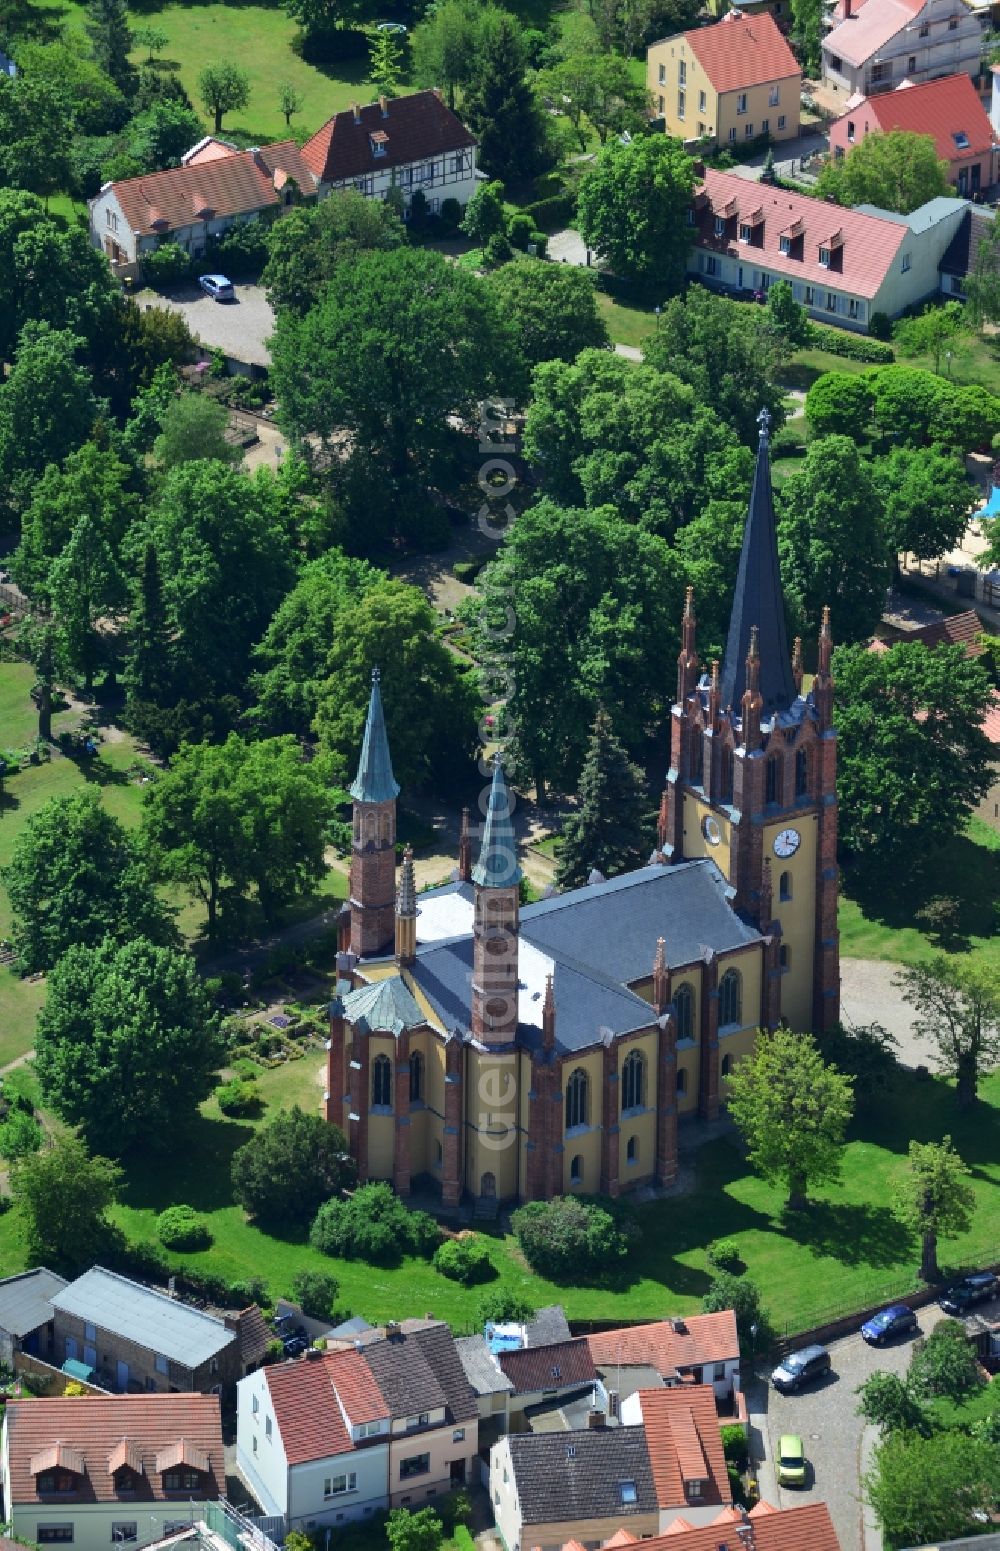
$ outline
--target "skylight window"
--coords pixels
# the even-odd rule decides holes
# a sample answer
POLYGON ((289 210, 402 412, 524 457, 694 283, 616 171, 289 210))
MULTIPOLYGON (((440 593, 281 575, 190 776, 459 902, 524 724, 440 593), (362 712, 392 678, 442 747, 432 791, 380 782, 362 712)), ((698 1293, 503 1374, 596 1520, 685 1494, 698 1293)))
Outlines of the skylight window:
POLYGON ((634 1480, 627 1480, 619 1483, 620 1498, 623 1505, 628 1506, 634 1506, 637 1502, 637 1492, 634 1480))
POLYGON ((956 146, 959 150, 963 150, 968 149, 970 144, 968 136, 964 131, 957 131, 953 133, 953 139, 956 146))

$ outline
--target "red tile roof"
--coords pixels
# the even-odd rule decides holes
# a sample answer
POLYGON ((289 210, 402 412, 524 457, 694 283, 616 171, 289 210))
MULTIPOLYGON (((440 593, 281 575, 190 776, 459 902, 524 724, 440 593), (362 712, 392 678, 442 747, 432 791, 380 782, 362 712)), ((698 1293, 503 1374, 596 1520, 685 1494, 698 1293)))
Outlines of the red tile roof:
POLYGON ((707 168, 702 185, 695 192, 696 245, 705 252, 724 253, 775 272, 786 278, 870 299, 876 296, 901 246, 908 237, 909 228, 901 222, 836 207, 817 199, 765 186, 726 172, 707 168), (779 238, 796 219, 802 222, 802 235, 794 241, 792 254, 781 253, 779 238), (839 234, 837 269, 819 264, 819 250, 839 234), (735 201, 735 211, 723 236, 715 236, 713 219, 735 201), (738 243, 739 224, 755 217, 758 242, 738 243))
POLYGON ((268 1367, 264 1371, 287 1461, 289 1466, 352 1452, 355 1447, 334 1384, 343 1386, 357 1412, 348 1411, 353 1425, 381 1417, 387 1418, 390 1413, 363 1358, 353 1351, 330 1354, 319 1361, 305 1360, 268 1367))
POLYGON ((132 232, 143 234, 173 231, 205 219, 239 215, 282 204, 276 181, 282 171, 295 181, 304 194, 315 194, 315 180, 294 140, 252 150, 113 183, 112 188, 132 232))
POLYGON ((867 0, 860 15, 856 7, 850 19, 844 19, 827 34, 823 41, 824 52, 837 56, 856 66, 860 66, 912 22, 924 8, 927 0, 867 0))
MULTIPOLYGON (((750 1513, 748 1519, 740 1509, 723 1509, 709 1525, 693 1526, 680 1515, 661 1536, 642 1541, 643 1551, 841 1551, 827 1505, 821 1501, 778 1510, 761 1501, 750 1513), (752 1526, 753 1539, 746 1532, 748 1524, 752 1526)), ((564 1551, 578 1543, 570 1542, 564 1551)))
POLYGON ((970 77, 966 74, 957 74, 928 82, 901 88, 865 99, 845 116, 856 122, 868 116, 874 121, 870 127, 885 132, 898 130, 933 136, 938 157, 948 161, 981 155, 989 151, 994 142, 990 121, 970 77), (963 133, 969 143, 964 147, 957 146, 954 135, 963 133))
POLYGON ((678 1322, 669 1320, 590 1335, 585 1338, 595 1363, 605 1369, 620 1364, 624 1366, 652 1365, 666 1381, 673 1381, 681 1371, 739 1358, 739 1346, 735 1317, 731 1310, 717 1313, 689 1316, 678 1322))
POLYGON ((759 85, 800 75, 800 67, 771 13, 765 12, 747 17, 732 12, 714 25, 685 32, 684 37, 717 92, 727 92, 746 89, 759 85))
POLYGON ((522 1394, 564 1388, 575 1385, 592 1384, 598 1377, 586 1337, 536 1348, 525 1348, 498 1354, 498 1361, 503 1373, 514 1383, 515 1393, 522 1394))
POLYGON ((709 1384, 639 1391, 641 1410, 658 1503, 661 1509, 682 1506, 690 1501, 685 1488, 687 1482, 700 1480, 703 1489, 696 1501, 700 1504, 731 1504, 732 1497, 722 1445, 720 1427, 713 1389, 709 1384))
POLYGON ((117 1501, 116 1484, 112 1466, 138 1460, 142 1468, 129 1501, 170 1501, 176 1494, 165 1492, 161 1471, 165 1453, 178 1450, 207 1468, 199 1499, 216 1499, 225 1488, 225 1473, 219 1397, 199 1394, 154 1394, 140 1395, 15 1399, 8 1401, 6 1412, 10 1454, 11 1501, 15 1506, 48 1500, 38 1495, 33 1470, 48 1468, 44 1457, 57 1454, 68 1469, 83 1465, 79 1492, 72 1502, 117 1501))
POLYGON ((1000 691, 996 691, 991 704, 982 723, 982 730, 994 745, 1000 746, 1000 691))
POLYGON ((387 101, 385 116, 379 103, 338 112, 302 148, 302 159, 322 183, 339 183, 384 168, 399 166, 477 145, 475 138, 434 91, 422 91, 387 101), (385 135, 384 152, 376 159, 372 153, 372 137, 385 135))
POLYGON ((968 658, 976 658, 982 655, 984 648, 980 638, 983 633, 983 625, 975 610, 968 610, 918 627, 897 630, 889 643, 876 638, 870 643, 869 650, 880 653, 889 650, 891 645, 903 643, 919 642, 930 648, 941 646, 962 645, 968 658))

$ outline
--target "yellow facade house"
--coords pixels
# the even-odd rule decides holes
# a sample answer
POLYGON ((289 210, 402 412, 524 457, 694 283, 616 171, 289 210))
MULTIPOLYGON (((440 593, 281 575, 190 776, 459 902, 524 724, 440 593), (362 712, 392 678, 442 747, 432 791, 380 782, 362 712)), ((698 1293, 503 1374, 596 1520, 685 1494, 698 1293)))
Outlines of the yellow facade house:
POLYGON ((766 135, 774 142, 790 141, 800 133, 801 70, 785 38, 769 13, 745 16, 733 12, 715 24, 671 36, 653 43, 647 51, 647 85, 658 113, 664 119, 666 133, 685 141, 712 139, 720 146, 731 146, 766 135))

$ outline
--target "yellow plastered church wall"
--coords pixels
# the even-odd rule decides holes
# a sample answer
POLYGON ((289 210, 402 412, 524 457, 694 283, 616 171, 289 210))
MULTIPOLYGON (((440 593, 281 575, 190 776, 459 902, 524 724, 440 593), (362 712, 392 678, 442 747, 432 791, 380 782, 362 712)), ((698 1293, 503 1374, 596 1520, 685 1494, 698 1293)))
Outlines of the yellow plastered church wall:
POLYGON ((602 1110, 603 1104, 603 1050, 593 1050, 567 1056, 563 1063, 563 1190, 567 1193, 571 1191, 593 1192, 599 1189, 601 1170, 602 1110), (587 1103, 587 1124, 566 1131, 566 1092, 572 1076, 578 1069, 584 1072, 588 1080, 587 1103), (574 1157, 580 1159, 580 1180, 572 1179, 574 1157))
POLYGON ((812 1027, 813 965, 815 946, 816 879, 818 838, 818 817, 816 813, 807 813, 788 820, 767 825, 764 832, 765 853, 771 860, 773 886, 772 915, 781 924, 783 945, 788 949, 789 967, 781 976, 781 1012, 790 1027, 797 1032, 810 1032, 812 1027), (773 848, 775 837, 786 828, 794 828, 802 840, 794 856, 787 859, 776 858, 773 848), (781 900, 781 877, 784 872, 790 873, 791 899, 781 900))
MULTIPOLYGON (((391 1179, 393 1172, 394 1146, 394 1114, 381 1114, 373 1111, 371 1105, 371 1090, 365 1097, 369 1107, 368 1130, 368 1170, 370 1178, 391 1179)), ((391 1037, 374 1035, 369 1037, 369 1084, 376 1059, 380 1056, 386 1056, 390 1061, 395 1074, 397 1055, 395 1042, 391 1037)))
POLYGON ((685 860, 708 857, 714 861, 728 880, 731 870, 731 825, 725 814, 705 801, 685 793, 683 807, 683 852, 685 860), (704 821, 709 815, 713 817, 721 832, 721 840, 716 844, 711 843, 705 834, 704 821))
POLYGON ((719 1060, 720 1064, 720 1095, 725 1103, 728 1084, 728 1075, 724 1075, 722 1069, 724 1062, 728 1056, 731 1068, 735 1067, 740 1061, 753 1052, 757 1036, 757 1029, 743 1031, 720 1040, 719 1060))
POLYGON ((518 1127, 518 1056, 514 1053, 496 1053, 472 1050, 469 1054, 466 1075, 466 1185, 474 1195, 490 1193, 482 1187, 484 1176, 493 1175, 496 1195, 502 1199, 512 1198, 518 1191, 519 1132, 518 1127))
POLYGON ((656 1094, 659 1042, 658 1031, 651 1031, 637 1039, 630 1040, 619 1047, 618 1055, 619 1073, 631 1052, 638 1050, 645 1059, 645 1085, 643 1113, 624 1112, 621 1107, 623 1095, 621 1076, 619 1082, 619 1182, 622 1190, 650 1179, 655 1170, 656 1126, 656 1094), (628 1143, 632 1137, 636 1142, 636 1157, 634 1162, 628 1161, 628 1143))

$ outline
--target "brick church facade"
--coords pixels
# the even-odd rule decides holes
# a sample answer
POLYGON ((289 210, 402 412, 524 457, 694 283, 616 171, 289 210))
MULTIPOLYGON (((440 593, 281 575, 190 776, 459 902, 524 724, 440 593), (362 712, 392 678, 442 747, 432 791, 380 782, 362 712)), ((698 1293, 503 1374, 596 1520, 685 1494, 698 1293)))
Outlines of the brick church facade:
POLYGON ((410 852, 395 876, 395 784, 376 672, 355 783, 349 903, 342 914, 337 996, 331 1004, 326 1116, 345 1130, 361 1179, 388 1179, 400 1194, 434 1182, 446 1207, 471 1197, 514 1201, 580 1191, 616 1194, 642 1184, 670 1185, 676 1177, 678 1122, 718 1116, 733 1065, 752 1050, 758 1028, 826 1029, 839 1019, 835 767, 829 615, 824 613, 815 679, 804 695, 801 642, 788 649, 779 574, 765 414, 723 664, 703 670, 698 658, 694 599, 688 590, 671 725, 671 761, 660 811, 657 848, 647 867, 526 905, 519 904, 520 876, 509 796, 497 757, 476 859, 466 813, 454 882, 417 895, 410 852))

